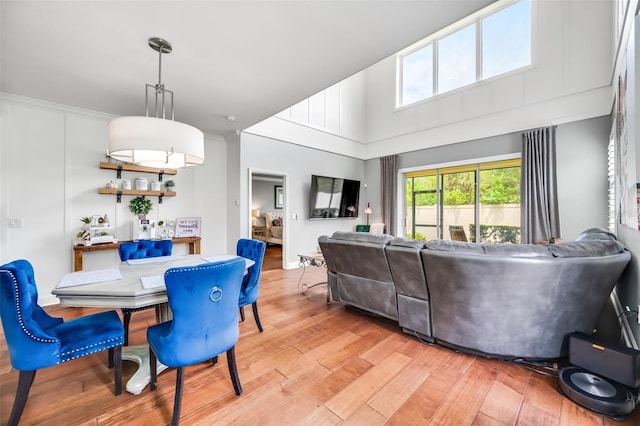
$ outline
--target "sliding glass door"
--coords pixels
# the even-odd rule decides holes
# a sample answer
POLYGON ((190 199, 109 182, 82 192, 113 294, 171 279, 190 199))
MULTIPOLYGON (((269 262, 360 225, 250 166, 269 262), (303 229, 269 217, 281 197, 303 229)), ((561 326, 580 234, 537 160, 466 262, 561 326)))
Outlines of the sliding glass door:
POLYGON ((500 162, 479 164, 479 189, 480 199, 478 205, 480 224, 478 231, 480 241, 487 242, 501 242, 520 243, 520 159, 507 162, 500 162))
POLYGON ((464 241, 501 242, 519 243, 520 239, 520 159, 424 170, 406 173, 406 181, 405 232, 407 237, 428 240, 438 238, 464 241))
POLYGON ((437 224, 438 216, 436 207, 438 198, 437 181, 436 171, 432 171, 434 172, 406 180, 406 189, 407 201, 406 208, 408 213, 406 223, 406 235, 411 238, 422 239, 428 240, 429 239, 439 238, 437 232, 438 228, 437 224))
POLYGON ((440 170, 440 179, 443 196, 442 201, 439 206, 441 211, 441 225, 442 235, 440 238, 463 241, 469 241, 468 237, 472 224, 476 223, 476 166, 463 166, 461 167, 449 168, 440 170))

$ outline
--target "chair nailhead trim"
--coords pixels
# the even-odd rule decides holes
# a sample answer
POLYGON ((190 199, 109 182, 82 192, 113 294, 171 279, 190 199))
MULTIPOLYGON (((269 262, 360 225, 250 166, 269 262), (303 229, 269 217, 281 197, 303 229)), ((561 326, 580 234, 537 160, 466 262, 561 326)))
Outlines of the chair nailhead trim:
POLYGON ((180 269, 182 270, 178 271, 169 270, 165 273, 168 274, 187 271, 193 271, 209 269, 215 269, 219 267, 222 267, 234 262, 239 262, 239 260, 232 260, 224 263, 220 263, 215 265, 207 264, 203 264, 191 267, 186 268, 182 268, 180 269))
POLYGON ((68 356, 66 355, 82 352, 78 357, 78 355, 74 355, 70 358, 64 360, 61 362, 65 362, 82 357, 83 356, 102 351, 105 349, 108 349, 112 347, 122 346, 121 337, 116 337, 118 338, 114 338, 103 340, 103 341, 79 348, 61 353, 62 356, 68 356), (85 352, 86 349, 92 349, 88 352, 85 352), (110 343, 118 342, 116 344, 111 344, 110 343), (107 346, 102 346, 106 344, 110 344, 107 346))
POLYGON ((34 335, 27 329, 24 323, 20 305, 20 298, 17 280, 15 276, 12 271, 6 270, 0 270, 0 274, 2 272, 10 274, 13 284, 16 296, 16 308, 20 325, 24 333, 33 339, 40 342, 51 343, 59 342, 59 339, 44 339, 34 335))

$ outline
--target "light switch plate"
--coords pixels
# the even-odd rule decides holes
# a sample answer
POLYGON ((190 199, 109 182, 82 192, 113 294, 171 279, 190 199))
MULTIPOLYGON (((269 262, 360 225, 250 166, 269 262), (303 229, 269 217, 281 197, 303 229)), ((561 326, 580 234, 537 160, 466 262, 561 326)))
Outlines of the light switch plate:
POLYGON ((22 228, 24 224, 24 219, 22 218, 9 218, 8 221, 8 228, 22 228))

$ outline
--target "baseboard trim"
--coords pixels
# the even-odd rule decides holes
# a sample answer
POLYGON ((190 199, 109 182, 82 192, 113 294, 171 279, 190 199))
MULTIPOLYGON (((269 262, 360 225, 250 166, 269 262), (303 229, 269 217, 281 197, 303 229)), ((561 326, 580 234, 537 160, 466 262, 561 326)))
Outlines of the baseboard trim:
POLYGON ((620 323, 621 331, 624 342, 627 346, 637 350, 639 350, 638 343, 636 340, 635 335, 633 334, 631 326, 629 322, 629 317, 625 315, 625 311, 620 301, 615 287, 610 296, 611 301, 613 305, 616 315, 620 323))

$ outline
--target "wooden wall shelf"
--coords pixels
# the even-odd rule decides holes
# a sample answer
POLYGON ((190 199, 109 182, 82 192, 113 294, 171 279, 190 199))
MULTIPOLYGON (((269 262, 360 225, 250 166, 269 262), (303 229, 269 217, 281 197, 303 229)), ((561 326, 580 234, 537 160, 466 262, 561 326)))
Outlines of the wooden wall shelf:
POLYGON ((138 195, 147 196, 164 196, 171 197, 176 196, 176 192, 172 191, 167 191, 135 190, 126 190, 111 188, 98 188, 98 193, 103 194, 118 195, 119 193, 122 195, 131 195, 140 196, 138 195))
MULTIPOLYGON (((178 170, 172 169, 164 169, 141 166, 133 164, 119 163, 100 162, 99 169, 116 170, 116 178, 121 180, 121 172, 126 171, 158 174, 158 181, 162 182, 163 178, 163 175, 176 175, 178 170)), ((167 190, 159 191, 127 189, 107 188, 98 188, 98 194, 117 195, 117 203, 121 203, 121 195, 146 196, 159 196, 158 203, 162 204, 163 197, 175 197, 177 192, 167 190)))
MULTIPOLYGON (((100 162, 100 169, 106 169, 115 170, 119 173, 121 170, 137 172, 152 173, 159 175, 159 180, 162 181, 162 174, 172 175, 176 175, 178 170, 172 169, 166 169, 154 168, 136 165, 133 164, 117 163, 100 162)), ((118 173, 118 179, 120 176, 118 173)))

